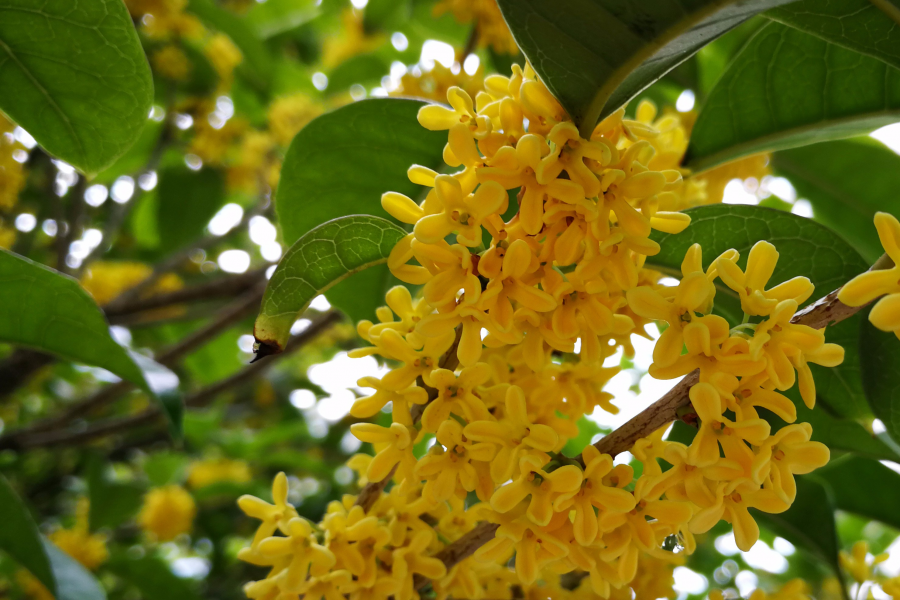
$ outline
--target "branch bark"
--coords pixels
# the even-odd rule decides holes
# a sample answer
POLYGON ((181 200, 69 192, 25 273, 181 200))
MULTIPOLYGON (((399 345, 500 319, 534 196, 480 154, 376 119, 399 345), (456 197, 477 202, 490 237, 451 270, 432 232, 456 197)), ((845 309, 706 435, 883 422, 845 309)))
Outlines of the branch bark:
MULTIPOLYGON (((103 437, 123 432, 141 426, 164 423, 164 416, 160 408, 153 407, 136 414, 107 419, 93 424, 81 430, 35 431, 20 435, 17 439, 17 449, 28 449, 38 447, 68 446, 79 445, 103 437)), ((210 385, 187 396, 184 401, 185 407, 190 408, 204 407, 221 393, 253 379, 269 369, 277 362, 277 358, 269 358, 249 365, 233 375, 210 385)), ((317 318, 301 333, 291 338, 284 352, 276 356, 283 357, 297 351, 323 331, 341 319, 341 314, 335 311, 331 311, 317 318)))

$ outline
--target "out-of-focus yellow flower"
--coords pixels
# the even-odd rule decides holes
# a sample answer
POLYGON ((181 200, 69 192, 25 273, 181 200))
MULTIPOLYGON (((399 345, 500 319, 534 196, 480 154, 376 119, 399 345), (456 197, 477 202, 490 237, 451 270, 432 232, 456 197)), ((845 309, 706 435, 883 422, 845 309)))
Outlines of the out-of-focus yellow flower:
POLYGON ((458 73, 436 62, 432 69, 423 71, 420 67, 408 71, 402 76, 398 87, 389 94, 393 96, 402 96, 422 98, 439 102, 445 102, 450 88, 455 87, 461 88, 471 97, 476 97, 478 93, 484 91, 484 67, 480 64, 475 73, 470 75, 460 68, 458 73))
POLYGON ((138 516, 138 521, 143 530, 154 537, 158 541, 169 541, 191 530, 196 511, 196 505, 192 495, 181 487, 174 484, 150 490, 144 498, 144 503, 138 516))
POLYGON ((243 61, 243 56, 241 52, 228 36, 221 33, 217 33, 210 38, 205 44, 203 50, 206 56, 219 76, 220 80, 219 86, 221 90, 226 90, 230 88, 232 82, 234 69, 243 61))
POLYGON ((874 219, 879 238, 887 255, 893 262, 893 266, 888 269, 871 270, 856 277, 841 288, 838 295, 839 300, 849 306, 861 306, 883 295, 870 312, 869 319, 872 324, 884 331, 892 331, 900 340, 900 222, 894 216, 884 212, 878 212, 874 219))
POLYGON ((189 77, 192 65, 186 54, 177 46, 173 44, 169 44, 157 50, 151 55, 150 60, 153 67, 156 72, 165 77, 177 81, 184 81, 189 77))
POLYGON ((12 228, 8 228, 0 225, 0 248, 7 249, 11 249, 16 240, 17 234, 16 230, 12 228))
POLYGON ((384 35, 370 35, 365 30, 361 12, 347 7, 341 14, 341 25, 336 34, 326 37, 322 50, 322 65, 327 69, 331 69, 339 65, 351 57, 375 50, 384 42, 384 35))
POLYGON ((477 33, 479 47, 491 46, 496 52, 504 54, 517 54, 519 50, 505 21, 496 0, 441 0, 434 8, 435 17, 449 11, 452 12, 457 21, 463 24, 473 24, 477 33))
POLYGON ((718 203, 722 201, 726 185, 734 179, 745 180, 753 178, 760 182, 763 178, 771 173, 770 164, 770 157, 768 153, 749 156, 733 161, 695 175, 687 179, 688 183, 702 186, 705 191, 706 203, 718 203))
MULTIPOLYGON (((0 114, 0 211, 7 211, 14 207, 17 202, 19 194, 25 183, 25 172, 22 162, 15 159, 16 153, 25 153, 25 147, 16 140, 13 135, 16 126, 0 114)), ((9 239, 4 240, 0 234, 0 247, 8 248, 12 243, 9 239), (4 245, 3 241, 7 241, 9 245, 4 245)))
POLYGON ((76 507, 76 523, 71 529, 59 529, 51 533, 48 537, 54 544, 89 570, 94 571, 108 559, 109 553, 106 544, 106 536, 99 534, 91 534, 89 530, 89 502, 87 498, 83 497, 78 500, 76 507))
POLYGON ((889 556, 886 552, 870 558, 868 543, 865 541, 857 541, 852 547, 850 552, 841 551, 839 557, 842 566, 859 584, 872 579, 872 567, 886 560, 889 556))
MULTIPOLYGON (((148 264, 124 261, 95 261, 85 272, 80 282, 82 286, 94 299, 100 307, 109 303, 125 291, 134 287, 149 277, 153 270, 148 264)), ((161 276, 143 296, 150 296, 177 290, 183 287, 182 280, 176 274, 171 273, 161 276)))
POLYGON ((280 97, 273 101, 269 108, 268 115, 269 132, 279 145, 287 147, 296 134, 307 124, 324 111, 322 107, 305 94, 299 93, 290 96, 280 97))
POLYGON ((246 122, 239 118, 231 118, 223 124, 217 122, 215 127, 210 121, 211 113, 203 113, 194 117, 193 130, 194 134, 189 146, 189 152, 198 156, 203 162, 213 166, 219 166, 223 164, 235 142, 247 129, 246 122))
POLYGON ((244 460, 233 460, 224 458, 195 461, 190 468, 187 481, 189 487, 195 489, 221 482, 230 482, 241 483, 250 481, 251 473, 249 465, 244 460))
POLYGON ((185 12, 188 2, 187 0, 126 0, 125 4, 133 17, 141 19, 142 29, 151 37, 163 38, 173 36, 192 38, 197 38, 204 34, 204 28, 196 17, 185 12))
POLYGON ((55 598, 50 592, 38 579, 25 569, 17 569, 15 573, 16 581, 22 590, 23 594, 33 600, 55 600, 55 598))
POLYGON ((269 133, 250 130, 242 138, 235 163, 229 166, 226 177, 229 188, 244 191, 254 196, 260 192, 261 187, 276 188, 280 172, 280 160, 274 151, 275 145, 273 138, 269 133))

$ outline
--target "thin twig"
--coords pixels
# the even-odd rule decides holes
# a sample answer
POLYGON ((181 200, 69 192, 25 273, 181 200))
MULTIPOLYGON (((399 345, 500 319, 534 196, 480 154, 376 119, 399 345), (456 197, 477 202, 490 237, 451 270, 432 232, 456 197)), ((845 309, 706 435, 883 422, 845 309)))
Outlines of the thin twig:
MULTIPOLYGON (((79 445, 106 436, 123 432, 137 427, 164 422, 163 411, 155 406, 136 414, 107 419, 93 424, 81 430, 68 430, 41 432, 33 432, 19 438, 17 448, 22 449, 79 445)), ((260 375, 274 365, 278 359, 268 358, 248 365, 235 374, 210 385, 187 396, 184 401, 185 407, 190 408, 204 407, 221 393, 234 388, 260 375)), ((284 357, 298 350, 333 324, 340 320, 341 314, 336 311, 331 311, 318 317, 301 333, 291 338, 284 352, 276 356, 284 357)))

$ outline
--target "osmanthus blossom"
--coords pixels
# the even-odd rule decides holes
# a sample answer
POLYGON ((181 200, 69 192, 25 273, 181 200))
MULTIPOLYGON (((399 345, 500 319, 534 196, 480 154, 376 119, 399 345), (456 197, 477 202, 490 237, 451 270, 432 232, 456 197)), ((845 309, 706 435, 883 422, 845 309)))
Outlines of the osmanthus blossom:
MULTIPOLYGON (((765 241, 753 246, 743 269, 738 251, 728 250, 704 266, 702 247, 696 244, 686 250, 677 287, 660 285, 663 275, 646 265, 662 249, 651 232, 679 233, 691 225, 687 207, 721 200, 705 197, 704 186, 679 167, 688 136, 684 116, 641 104, 636 121, 616 110, 585 139, 530 67, 513 66, 511 77, 488 76, 473 98, 459 87, 448 89, 449 106, 424 106, 418 118, 427 129, 448 132, 442 173, 413 164, 406 176, 421 188, 420 201, 389 191, 382 196, 382 208, 412 229, 392 250, 386 265, 403 283, 422 288, 392 287, 374 321, 361 321, 357 332, 369 345, 352 356, 378 355, 392 368, 384 377, 364 377, 357 384, 374 391, 354 403, 353 417, 371 418, 390 406, 392 424, 354 423, 350 431, 373 446, 375 456, 357 455, 347 464, 361 474, 360 483, 388 483, 379 494, 354 507, 359 497, 347 494, 309 534, 285 503, 285 480, 276 478, 276 505, 242 498, 240 506, 263 522, 243 559, 273 567, 268 577, 247 587, 254 599, 296 594, 332 600, 418 599, 417 585, 428 579, 438 596, 499 597, 511 588, 554 590, 562 573, 586 573, 576 593, 616 598, 619 591, 646 585, 648 575, 676 564, 682 556, 667 549, 673 536, 686 554, 695 550, 695 537, 722 520, 732 523, 739 547, 749 550, 760 534, 749 507, 774 514, 788 509, 797 493, 793 475, 810 472, 828 461, 827 449, 810 439, 810 426, 796 422, 797 409, 783 393, 795 384, 808 405, 816 398, 810 363, 833 367, 842 361, 844 352, 821 332, 790 321, 814 290, 806 277, 776 282, 778 251, 765 241), (603 388, 620 368, 603 364, 619 350, 633 357, 631 338, 656 322, 666 327, 655 344, 650 375, 669 380, 699 370, 699 381, 689 393, 697 431, 690 444, 665 439, 665 426, 637 441, 631 448, 641 473, 588 445, 572 458, 564 449, 579 433, 579 421, 597 409, 616 413, 615 398, 603 388), (438 553, 486 523, 496 524, 496 533, 469 558, 446 568, 438 553), (746 315, 743 323, 730 323, 715 307, 717 288, 736 291, 746 315), (760 409, 773 412, 790 425, 774 432, 760 409), (516 190, 516 214, 504 216, 516 190), (515 554, 515 571, 506 565, 515 554)), ((856 297, 864 300, 900 290, 886 288, 887 276, 862 280, 856 297)), ((885 248, 900 255, 900 228, 880 218, 885 248)))
POLYGON ((900 221, 893 215, 883 212, 877 212, 874 221, 878 235, 887 257, 893 263, 890 268, 874 269, 857 276, 840 289, 837 299, 849 306, 861 306, 880 298, 869 313, 870 322, 883 331, 892 331, 900 340, 900 221))

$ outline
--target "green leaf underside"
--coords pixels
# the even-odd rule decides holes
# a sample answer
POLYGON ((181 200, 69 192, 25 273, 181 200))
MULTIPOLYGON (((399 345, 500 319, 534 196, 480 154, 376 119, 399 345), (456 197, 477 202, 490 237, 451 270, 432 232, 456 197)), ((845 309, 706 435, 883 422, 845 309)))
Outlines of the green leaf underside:
POLYGON ((816 475, 827 482, 831 487, 837 508, 854 513, 869 519, 874 519, 900 529, 900 513, 896 510, 900 503, 900 475, 877 461, 861 457, 847 456, 833 460, 820 470, 816 471, 816 475), (877 482, 877 493, 873 493, 872 485, 877 482))
POLYGON ((127 9, 120 0, 97 0, 75 3, 68 0, 53 0, 37 3, 26 0, 0 0, 0 109, 31 134, 44 149, 89 174, 97 173, 110 164, 135 142, 147 120, 153 96, 151 73, 127 9))
POLYGON ((900 156, 878 141, 868 137, 841 140, 801 147, 774 153, 772 157, 772 167, 776 174, 788 177, 800 197, 808 199, 813 206, 814 219, 839 232, 872 264, 883 252, 873 221, 876 211, 884 211, 900 215, 900 197, 896 194, 900 186, 900 156))
POLYGON ((136 354, 132 355, 110 336, 108 323, 92 299, 75 280, 37 263, 9 252, 0 250, 0 340, 45 351, 73 361, 103 368, 140 387, 160 400, 172 423, 179 428, 181 401, 177 394, 177 376, 148 358, 136 354))
POLYGON ((336 219, 314 228, 303 236, 292 246, 281 260, 266 288, 261 311, 255 323, 254 334, 258 341, 282 350, 290 336, 290 329, 300 312, 318 295, 345 277, 376 264, 385 262, 395 244, 406 235, 405 230, 385 219, 368 216, 348 216, 336 219))
POLYGON ((697 119, 684 161, 689 168, 698 172, 750 154, 784 149, 858 135, 895 121, 900 113, 900 72, 878 60, 846 49, 795 29, 773 22, 763 27, 738 54, 711 92, 697 119))
MULTIPOLYGON (((437 170, 443 165, 442 153, 447 133, 428 131, 418 124, 416 115, 425 102, 396 98, 363 100, 322 115, 307 125, 294 139, 286 155, 275 200, 277 214, 285 242, 291 244, 315 226, 348 214, 369 214, 387 217, 380 204, 381 195, 387 191, 395 191, 417 199, 424 189, 408 181, 407 170, 411 165, 418 164, 437 170)), ((326 295, 331 303, 354 319, 373 318, 375 309, 383 304, 383 293, 389 284, 390 274, 386 266, 377 266, 332 288, 326 295)))
MULTIPOLYGON (((703 250, 703 266, 707 266, 726 250, 733 248, 742 254, 738 264, 744 269, 749 251, 756 242, 765 240, 773 244, 779 252, 779 259, 769 287, 797 276, 807 276, 816 287, 811 301, 826 295, 869 267, 853 248, 821 224, 793 214, 763 207, 722 204, 698 207, 686 211, 692 218, 691 224, 684 232, 674 235, 655 232, 652 237, 662 246, 660 253, 647 259, 647 266, 680 277, 680 265, 691 244, 700 243, 703 250)), ((824 369, 812 364, 814 374, 821 383, 818 389, 821 398, 835 413, 848 418, 859 418, 870 414, 862 388, 855 340, 860 320, 856 318, 833 329, 829 334, 851 342, 845 346, 847 355, 844 364, 834 369, 824 369)), ((717 281, 717 302, 730 302, 734 292, 717 281)))
POLYGON ((804 0, 776 8, 766 13, 766 17, 813 35, 835 44, 880 60, 895 67, 900 67, 900 6, 890 0, 871 1, 867 0, 804 0))
POLYGON ((805 549, 820 560, 840 578, 838 553, 840 548, 834 516, 835 506, 830 488, 814 476, 796 476, 797 492, 796 499, 788 510, 779 514, 764 513, 752 508, 751 513, 758 522, 774 533, 805 549))
POLYGON ((616 0, 569 0, 560 3, 541 0, 499 0, 499 5, 518 44, 538 74, 583 132, 589 134, 598 121, 624 105, 644 89, 713 40, 756 14, 792 0, 753 0, 738 3, 733 0, 681 0, 673 2, 623 2, 616 0))
POLYGON ((900 371, 900 355, 897 351, 898 338, 892 333, 880 331, 866 320, 862 326, 859 346, 862 360, 862 377, 865 390, 874 413, 884 424, 893 441, 900 441, 900 382, 896 376, 900 371))

